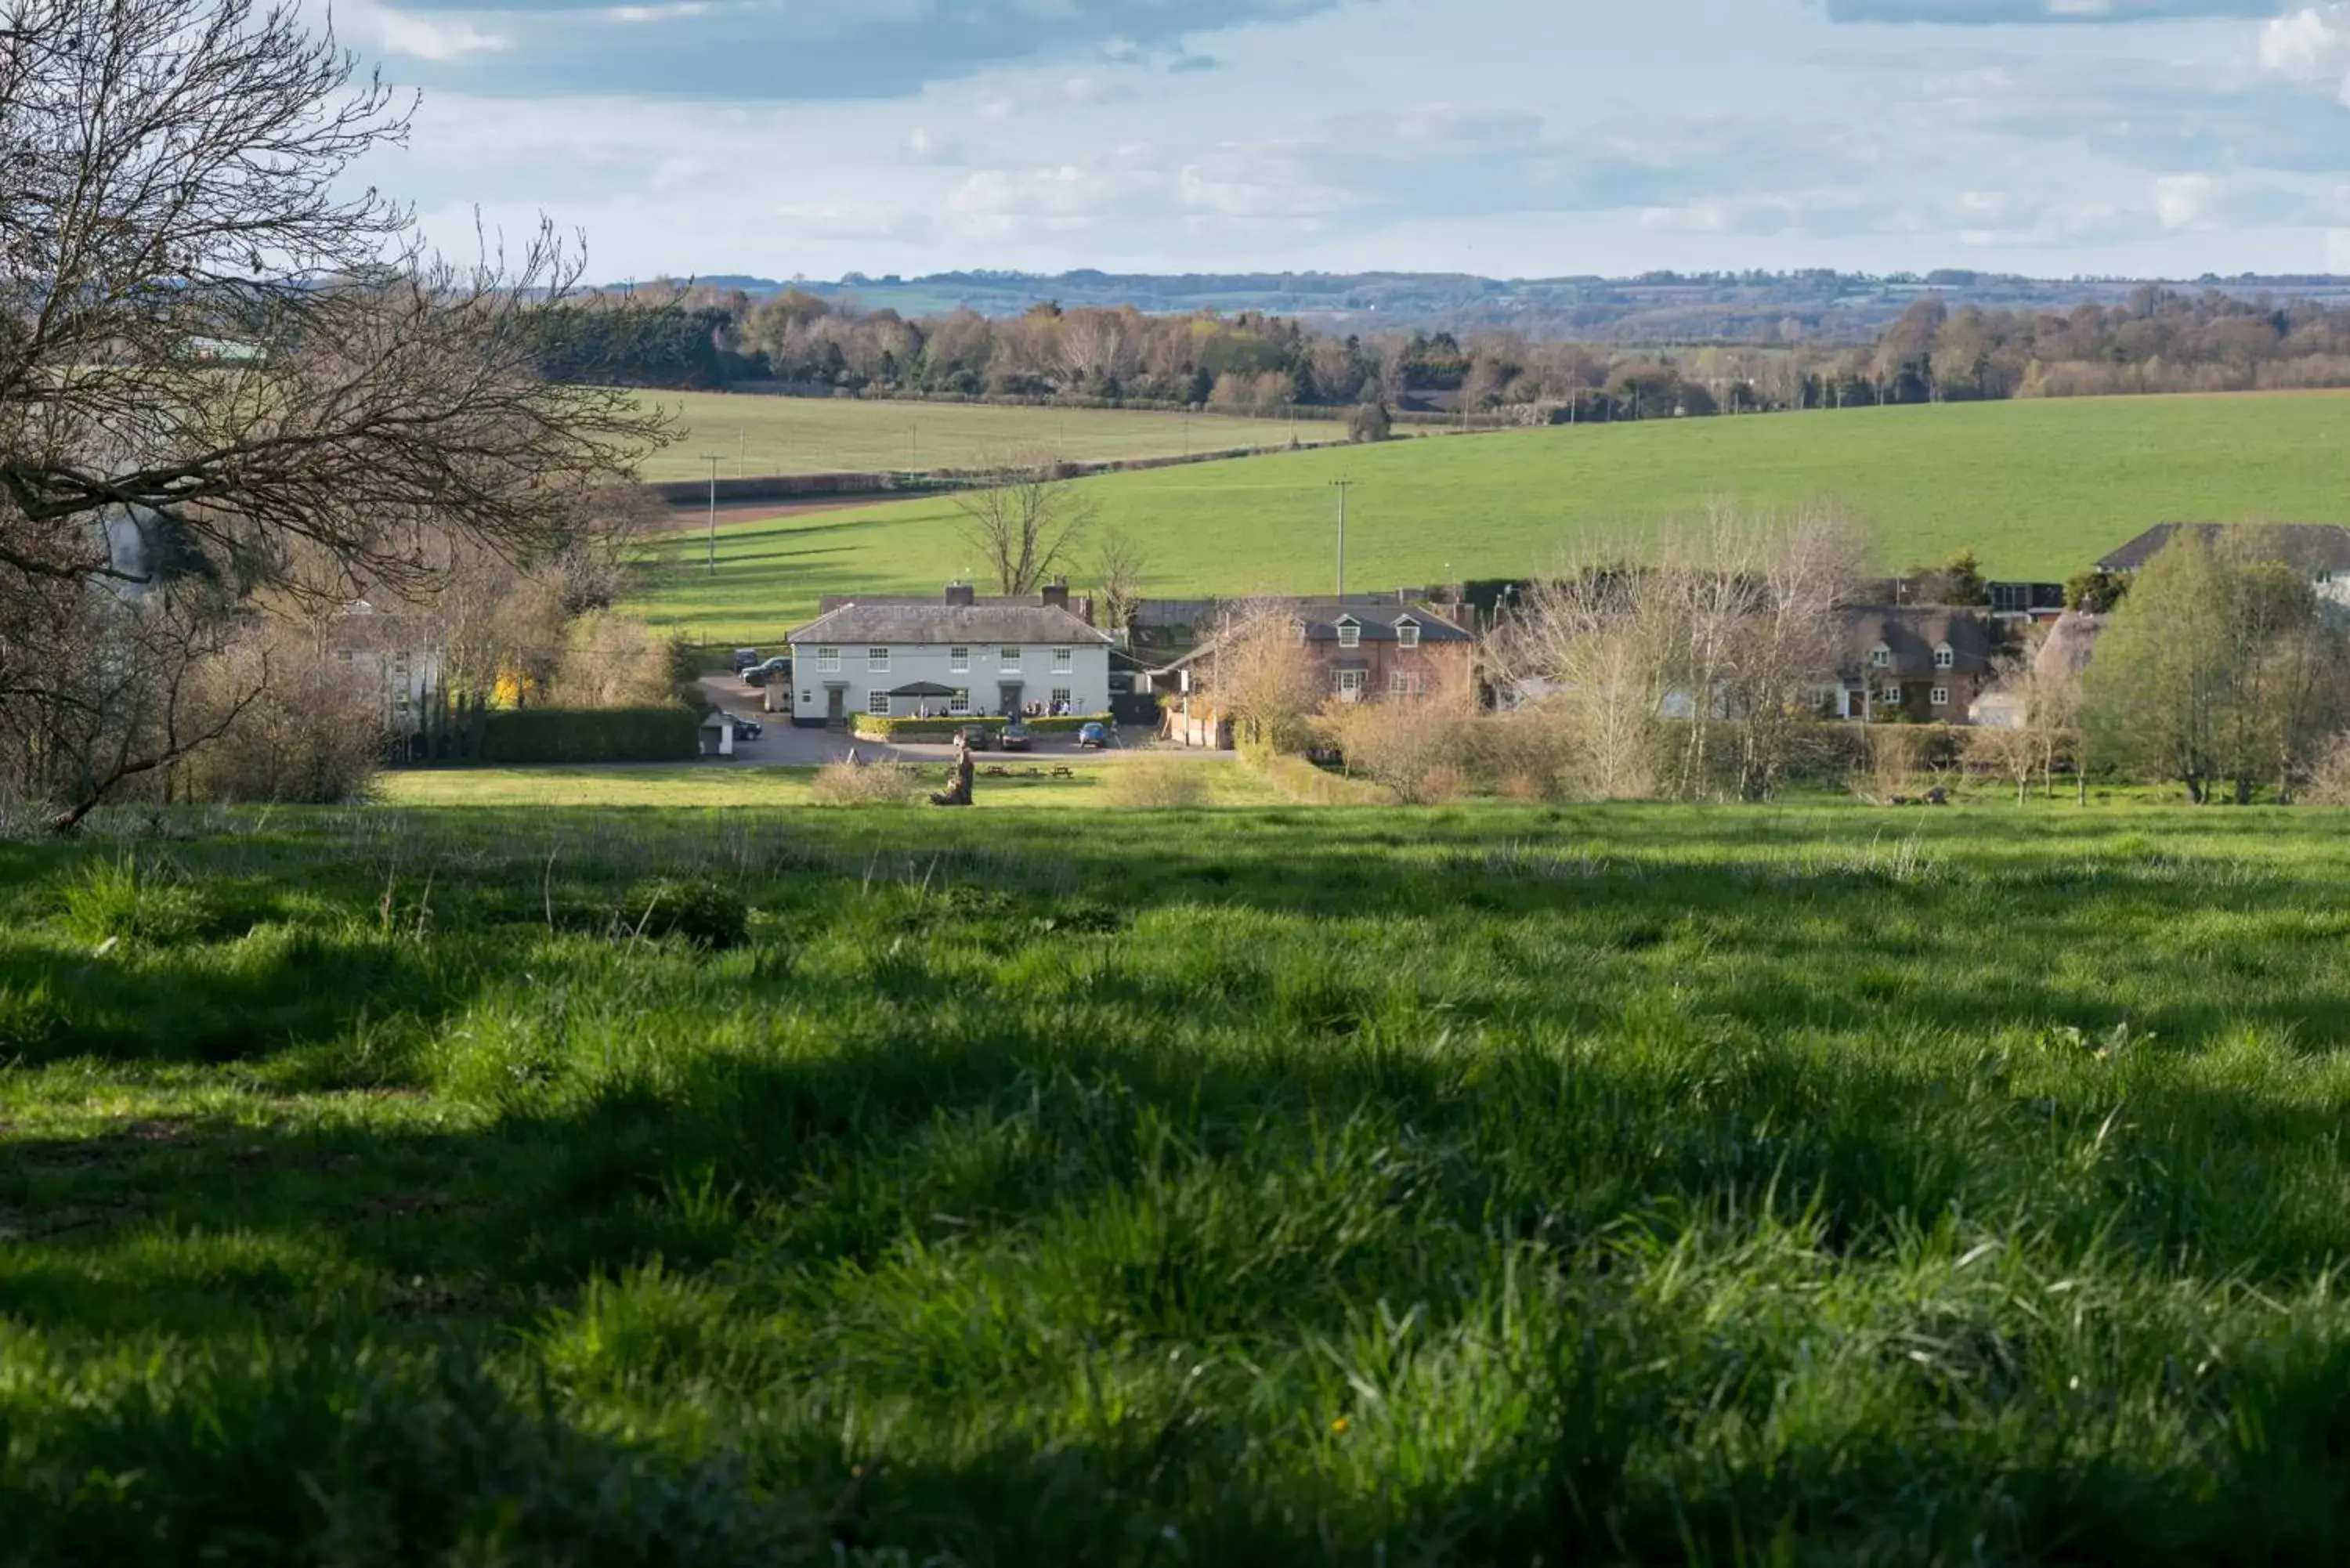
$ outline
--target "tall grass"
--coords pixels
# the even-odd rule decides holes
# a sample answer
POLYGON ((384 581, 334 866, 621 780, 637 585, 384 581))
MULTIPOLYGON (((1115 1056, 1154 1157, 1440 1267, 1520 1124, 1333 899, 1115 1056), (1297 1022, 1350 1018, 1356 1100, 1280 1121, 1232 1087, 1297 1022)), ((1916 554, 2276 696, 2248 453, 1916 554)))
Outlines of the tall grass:
POLYGON ((92 952, 69 892, 116 862, 99 851, 0 845, 0 1514, 26 1560, 1279 1563, 2321 1561, 2350 1541, 2349 1159, 2336 1133, 2350 1106, 2349 840, 2328 812, 1940 812, 1607 806, 1153 814, 803 812, 722 838, 703 813, 294 814, 173 851, 208 914, 177 940, 92 952), (686 879, 743 923, 723 950, 614 929, 647 875, 686 879))

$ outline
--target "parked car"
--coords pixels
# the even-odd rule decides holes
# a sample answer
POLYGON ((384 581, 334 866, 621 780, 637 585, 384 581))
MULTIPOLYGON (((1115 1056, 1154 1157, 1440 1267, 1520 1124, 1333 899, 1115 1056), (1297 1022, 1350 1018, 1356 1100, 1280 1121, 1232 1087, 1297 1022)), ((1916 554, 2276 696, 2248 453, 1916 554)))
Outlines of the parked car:
POLYGON ((736 716, 730 715, 733 725, 734 739, 738 742, 757 741, 763 733, 763 724, 736 716))
POLYGON ((755 649, 743 648, 733 650, 732 669, 739 674, 748 670, 761 662, 761 656, 755 649))
POLYGON ((974 751, 989 749, 994 742, 994 732, 988 725, 973 723, 962 726, 954 732, 962 738, 968 748, 974 751))
POLYGON ((741 672, 741 678, 747 686, 761 688, 778 680, 787 681, 792 669, 792 659, 786 656, 779 656, 766 660, 741 672))
POLYGON ((1024 722, 1014 721, 1004 727, 999 737, 999 742, 1002 749, 1007 751, 1027 752, 1034 749, 1031 733, 1024 722))
POLYGON ((1105 725, 1097 722, 1088 722, 1081 726, 1077 738, 1077 743, 1080 748, 1105 748, 1108 743, 1108 734, 1105 725))

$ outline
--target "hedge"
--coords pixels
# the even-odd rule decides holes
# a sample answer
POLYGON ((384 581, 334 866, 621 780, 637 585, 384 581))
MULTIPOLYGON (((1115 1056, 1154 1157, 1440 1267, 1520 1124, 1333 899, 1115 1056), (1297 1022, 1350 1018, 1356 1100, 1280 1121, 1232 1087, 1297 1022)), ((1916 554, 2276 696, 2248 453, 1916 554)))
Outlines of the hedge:
MULTIPOLYGON (((946 740, 965 725, 981 725, 998 732, 1014 721, 1000 717, 975 715, 959 718, 886 717, 858 713, 852 718, 852 733, 864 740, 881 741, 931 738, 946 740)), ((1027 718, 1020 721, 1032 734, 1072 734, 1089 722, 1109 726, 1113 721, 1108 713, 1087 715, 1027 718)))
POLYGON ((701 719, 693 711, 678 705, 589 710, 536 708, 493 711, 485 717, 477 760, 485 763, 519 765, 613 762, 662 762, 690 759, 699 755, 701 719))

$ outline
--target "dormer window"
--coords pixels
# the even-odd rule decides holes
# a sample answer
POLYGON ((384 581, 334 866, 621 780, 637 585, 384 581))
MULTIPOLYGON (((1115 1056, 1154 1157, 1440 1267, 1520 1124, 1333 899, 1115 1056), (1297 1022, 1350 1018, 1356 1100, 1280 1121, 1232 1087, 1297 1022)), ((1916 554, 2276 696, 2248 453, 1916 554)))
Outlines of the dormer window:
POLYGON ((1396 629, 1399 648, 1410 649, 1418 647, 1420 639, 1420 628, 1417 622, 1407 618, 1397 621, 1396 629))
POLYGON ((1361 645, 1361 626, 1348 618, 1336 623, 1337 643, 1343 649, 1357 649, 1361 645))
POLYGON ((1954 668, 1955 659, 1954 649, 1946 643, 1936 646, 1933 659, 1934 668, 1938 670, 1950 670, 1954 668))
POLYGON ((1887 645, 1880 643, 1870 652, 1870 663, 1872 667, 1881 669, 1889 667, 1891 660, 1891 650, 1887 645))
POLYGON ((1305 622, 1302 620, 1293 622, 1295 640, 1299 645, 1303 645, 1308 640, 1308 628, 1305 622))

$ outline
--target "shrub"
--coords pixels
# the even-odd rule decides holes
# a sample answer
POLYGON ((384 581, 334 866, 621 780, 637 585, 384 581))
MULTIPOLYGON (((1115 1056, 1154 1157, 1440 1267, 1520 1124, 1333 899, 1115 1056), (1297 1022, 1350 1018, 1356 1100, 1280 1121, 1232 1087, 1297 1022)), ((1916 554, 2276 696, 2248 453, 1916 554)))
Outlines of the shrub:
POLYGON ((2309 804, 2334 806, 2350 805, 2350 732, 2334 737, 2313 766, 2300 793, 2301 799, 2309 804))
POLYGON ((818 772, 812 789, 816 801, 829 805, 862 805, 899 804, 915 794, 916 781, 911 770, 889 764, 859 765, 844 761, 827 764, 818 772))
POLYGON ((676 938, 707 950, 721 950, 743 945, 749 936, 749 911, 743 898, 733 891, 707 881, 658 878, 635 884, 614 910, 615 930, 656 940, 676 938))
POLYGON ((93 943, 114 940, 169 945, 194 937, 205 917, 205 907, 201 894, 182 879, 126 857, 110 861, 93 861, 63 891, 63 926, 73 937, 93 943))
POLYGON ((1206 779, 1200 764, 1170 759, 1152 759, 1127 762, 1109 769, 1108 794, 1119 805, 1169 809, 1199 805, 1206 796, 1206 779))

